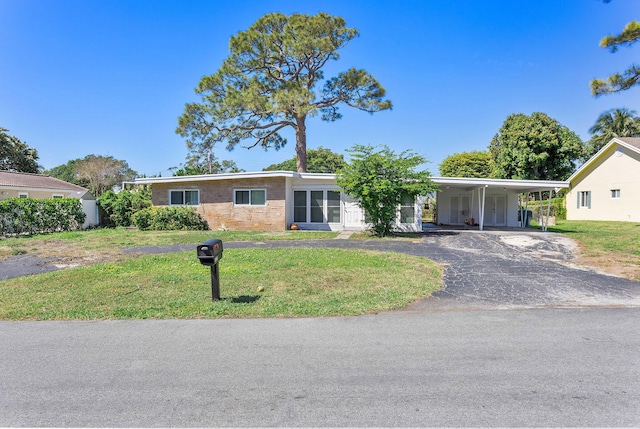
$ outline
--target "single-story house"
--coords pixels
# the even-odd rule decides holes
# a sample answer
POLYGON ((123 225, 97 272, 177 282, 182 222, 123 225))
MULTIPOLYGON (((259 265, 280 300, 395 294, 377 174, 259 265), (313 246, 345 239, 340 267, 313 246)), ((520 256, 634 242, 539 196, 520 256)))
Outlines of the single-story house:
POLYGON ((640 223, 640 138, 614 138, 579 168, 568 180, 570 187, 566 197, 567 219, 574 220, 631 221, 640 223))
MULTIPOLYGON (((248 230, 285 230, 295 223, 300 229, 327 230, 361 229, 365 226, 364 213, 355 202, 346 196, 337 185, 334 174, 304 173, 285 171, 266 171, 192 176, 137 178, 135 184, 150 184, 152 188, 152 202, 154 206, 193 205, 208 223, 211 229, 248 230)), ((421 205, 413 200, 404 209, 398 219, 398 229, 410 231, 421 231, 421 205)))
MULTIPOLYGON (((366 227, 365 216, 362 209, 337 186, 334 174, 302 173, 283 171, 267 171, 191 176, 140 178, 135 180, 134 184, 150 184, 152 188, 152 202, 154 206, 193 205, 208 223, 211 229, 250 230, 285 230, 295 223, 301 229, 326 230, 360 230, 366 227)), ((437 222, 442 224, 461 225, 473 219, 481 230, 485 225, 511 227, 518 226, 518 193, 556 190, 569 186, 566 182, 454 178, 435 178, 431 179, 441 187, 437 197, 437 222)), ((405 201, 399 208, 395 228, 401 231, 422 231, 422 199, 405 201)))
POLYGON ((11 198, 35 198, 39 199, 62 198, 75 198, 81 200, 83 211, 87 216, 82 228, 86 228, 99 223, 98 211, 96 198, 85 188, 46 175, 18 172, 0 171, 0 200, 11 198))

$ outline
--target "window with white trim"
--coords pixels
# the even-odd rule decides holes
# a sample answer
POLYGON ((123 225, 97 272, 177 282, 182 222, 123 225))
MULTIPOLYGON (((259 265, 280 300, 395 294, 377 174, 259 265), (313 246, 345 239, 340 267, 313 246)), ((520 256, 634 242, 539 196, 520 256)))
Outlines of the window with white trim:
POLYGON ((614 199, 619 199, 620 197, 620 189, 612 189, 611 192, 611 198, 614 199))
POLYGON ((242 205, 265 206, 266 204, 266 189, 238 189, 234 191, 234 205, 242 205))
POLYGON ((294 191, 294 222, 305 223, 307 222, 307 191, 294 191))
POLYGON ((29 194, 25 192, 19 192, 18 194, 18 198, 29 198, 29 194))
POLYGON ((414 198, 405 195, 403 196, 400 208, 400 223, 411 224, 415 223, 415 203, 414 198))
POLYGON ((170 190, 170 197, 169 201, 170 205, 200 205, 200 191, 196 189, 197 190, 170 190))
POLYGON ((62 194, 52 194, 52 198, 55 199, 60 199, 64 198, 64 195, 62 194))
POLYGON ((577 193, 578 197, 577 206, 579 208, 591 208, 591 191, 581 191, 577 193))
POLYGON ((341 191, 337 190, 294 190, 294 222, 303 223, 341 223, 342 219, 341 191))

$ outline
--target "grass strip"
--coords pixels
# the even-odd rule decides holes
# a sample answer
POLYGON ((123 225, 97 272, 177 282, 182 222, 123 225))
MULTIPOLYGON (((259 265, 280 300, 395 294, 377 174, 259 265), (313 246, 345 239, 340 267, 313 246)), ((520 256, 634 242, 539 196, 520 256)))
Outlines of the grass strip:
POLYGON ((429 295, 442 286, 442 269, 427 259, 394 253, 359 250, 290 248, 286 249, 226 249, 220 264, 221 301, 211 301, 210 268, 200 265, 193 251, 187 252, 137 257, 122 262, 99 264, 15 279, 0 282, 0 320, 47 320, 232 318, 336 316, 365 314, 400 308, 429 295))

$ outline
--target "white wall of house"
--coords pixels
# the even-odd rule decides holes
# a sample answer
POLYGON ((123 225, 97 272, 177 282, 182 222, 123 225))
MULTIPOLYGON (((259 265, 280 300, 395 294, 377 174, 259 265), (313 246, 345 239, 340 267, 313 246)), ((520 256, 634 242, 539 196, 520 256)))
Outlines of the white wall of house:
MULTIPOLYGON (((296 223, 300 229, 311 230, 329 230, 333 231, 346 230, 363 230, 367 227, 364 212, 355 201, 348 197, 336 183, 334 175, 316 175, 308 174, 303 177, 293 177, 287 179, 286 205, 287 209, 287 226, 296 223)), ((403 211, 399 208, 394 230, 418 232, 422 231, 421 208, 418 198, 412 205, 413 210, 407 206, 403 211)))
POLYGON ((640 154, 635 150, 616 144, 612 144, 606 148, 587 165, 570 179, 571 187, 566 197, 567 215, 567 220, 584 220, 627 221, 640 222, 640 154))

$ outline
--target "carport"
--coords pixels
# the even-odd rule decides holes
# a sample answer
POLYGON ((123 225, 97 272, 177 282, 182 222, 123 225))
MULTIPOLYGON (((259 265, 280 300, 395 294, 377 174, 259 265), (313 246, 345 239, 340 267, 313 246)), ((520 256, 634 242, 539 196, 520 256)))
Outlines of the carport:
POLYGON ((538 194, 538 199, 542 201, 543 193, 547 193, 547 209, 542 214, 542 230, 547 230, 552 195, 561 189, 569 187, 569 183, 564 181, 524 180, 473 178, 461 178, 435 177, 431 179, 440 186, 436 196, 436 223, 447 225, 477 225, 480 231, 486 226, 525 227, 528 201, 531 194, 538 194))

